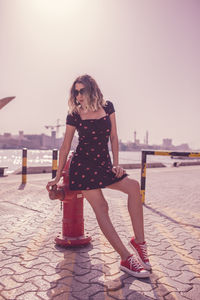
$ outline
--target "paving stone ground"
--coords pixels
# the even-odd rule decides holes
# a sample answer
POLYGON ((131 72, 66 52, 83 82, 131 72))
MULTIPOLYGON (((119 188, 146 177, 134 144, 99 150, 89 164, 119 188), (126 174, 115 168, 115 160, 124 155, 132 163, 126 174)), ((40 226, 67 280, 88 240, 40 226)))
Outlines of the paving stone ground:
MULTIPOLYGON (((13 300, 35 300, 39 299, 68 300, 109 300, 113 299, 128 300, 164 299, 168 300, 177 299, 185 299, 200 300, 200 179, 200 166, 190 167, 147 169, 146 200, 144 207, 145 225, 145 232, 149 254, 153 269, 149 279, 138 279, 119 271, 119 257, 108 243, 98 228, 94 213, 85 200, 84 204, 85 232, 92 236, 92 241, 90 245, 80 248, 61 248, 55 245, 54 239, 61 230, 62 222, 62 214, 59 201, 49 201, 45 186, 50 176, 50 174, 28 175, 26 187, 20 185, 21 175, 10 175, 6 177, 0 178, 0 209, 1 213, 0 224, 0 299, 13 300)), ((104 192, 109 204, 112 221, 124 243, 127 244, 133 234, 130 220, 127 210, 127 202, 126 195, 106 188, 104 192)), ((140 180, 140 170, 127 170, 131 177, 140 180)))

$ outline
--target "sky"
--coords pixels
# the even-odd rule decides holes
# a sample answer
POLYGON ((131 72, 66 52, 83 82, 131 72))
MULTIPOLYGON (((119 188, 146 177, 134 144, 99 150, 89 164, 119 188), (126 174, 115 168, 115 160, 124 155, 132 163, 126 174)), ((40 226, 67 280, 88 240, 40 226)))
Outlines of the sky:
MULTIPOLYGON (((142 143, 147 130, 149 131, 149 144, 162 144, 162 138, 171 138, 174 145, 186 143, 194 150, 200 149, 200 9, 200 0, 0 0, 0 98, 11 96, 17 97, 0 111, 0 134, 7 132, 17 134, 21 129, 26 134, 50 134, 50 129, 46 129, 44 125, 56 125, 58 120, 64 125, 68 109, 68 99, 71 86, 76 77, 83 74, 90 74, 97 82, 103 94, 105 99, 113 102, 116 112, 118 135, 123 142, 134 140, 134 130, 142 143)), ((60 129, 60 136, 64 133, 65 125, 60 129)))

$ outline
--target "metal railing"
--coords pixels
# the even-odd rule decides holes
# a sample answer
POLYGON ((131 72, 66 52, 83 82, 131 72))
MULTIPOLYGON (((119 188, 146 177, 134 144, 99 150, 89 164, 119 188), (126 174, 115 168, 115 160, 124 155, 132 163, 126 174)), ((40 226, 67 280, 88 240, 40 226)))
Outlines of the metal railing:
POLYGON ((152 155, 169 156, 182 156, 196 158, 200 157, 200 153, 198 152, 183 152, 175 151, 177 152, 170 151, 166 151, 148 150, 142 150, 142 154, 141 171, 141 191, 142 203, 146 202, 145 201, 145 195, 146 177, 147 158, 147 155, 152 155))
MULTIPOLYGON (((23 148, 22 151, 22 183, 24 186, 27 182, 27 148, 23 148)), ((53 179, 56 175, 58 164, 58 151, 57 149, 53 149, 52 152, 52 177, 53 179)))

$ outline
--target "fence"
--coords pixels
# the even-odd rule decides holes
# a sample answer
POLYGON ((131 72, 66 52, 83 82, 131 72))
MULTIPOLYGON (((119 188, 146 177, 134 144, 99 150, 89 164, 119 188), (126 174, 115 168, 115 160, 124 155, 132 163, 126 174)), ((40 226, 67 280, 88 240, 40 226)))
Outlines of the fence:
MULTIPOLYGON (((22 183, 23 185, 27 183, 27 148, 23 148, 22 151, 22 183)), ((55 148, 52 153, 52 178, 54 178, 56 176, 57 168, 58 152, 57 148, 56 150, 55 148)))
POLYGON ((154 155, 171 156, 182 156, 196 158, 200 157, 200 153, 198 152, 183 152, 175 151, 177 152, 165 151, 146 150, 142 150, 142 154, 141 171, 141 191, 142 201, 144 204, 145 200, 145 195, 146 177, 146 171, 147 159, 147 155, 154 155))

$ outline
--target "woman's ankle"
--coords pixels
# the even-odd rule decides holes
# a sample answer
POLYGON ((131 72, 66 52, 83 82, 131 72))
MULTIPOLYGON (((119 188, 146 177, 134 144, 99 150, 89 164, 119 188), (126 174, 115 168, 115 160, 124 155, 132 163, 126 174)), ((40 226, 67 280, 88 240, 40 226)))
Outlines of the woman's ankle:
POLYGON ((126 261, 127 259, 127 258, 132 254, 128 252, 128 253, 121 255, 121 259, 122 261, 126 261))
POLYGON ((138 238, 134 237, 134 240, 136 244, 140 244, 145 242, 145 239, 143 238, 138 238))

